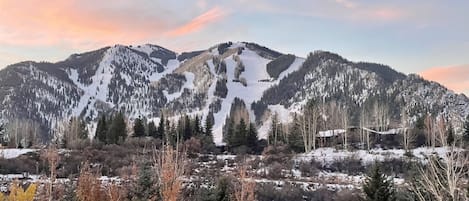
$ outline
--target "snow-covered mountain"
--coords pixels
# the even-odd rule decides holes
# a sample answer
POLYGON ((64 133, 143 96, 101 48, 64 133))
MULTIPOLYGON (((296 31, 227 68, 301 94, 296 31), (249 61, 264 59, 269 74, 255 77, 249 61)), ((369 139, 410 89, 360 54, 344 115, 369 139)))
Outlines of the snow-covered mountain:
POLYGON ((80 54, 75 54, 63 61, 55 63, 41 63, 29 61, 11 65, 0 71, 0 118, 7 121, 15 118, 24 119, 31 119, 41 124, 46 134, 59 120, 72 116, 82 116, 92 125, 100 114, 123 110, 130 120, 140 116, 157 119, 163 109, 168 114, 175 117, 184 113, 205 117, 209 112, 213 112, 215 121, 214 136, 216 143, 222 143, 222 134, 225 118, 229 116, 235 98, 242 99, 248 110, 249 120, 257 123, 261 137, 265 136, 271 112, 279 112, 282 121, 289 121, 291 112, 298 111, 309 98, 326 101, 334 100, 357 108, 372 100, 385 100, 392 109, 394 118, 398 119, 401 108, 405 108, 414 117, 426 112, 430 112, 448 117, 458 125, 469 112, 469 100, 465 95, 457 94, 434 82, 427 81, 416 75, 403 75, 386 66, 368 63, 353 63, 333 53, 317 51, 304 58, 278 52, 253 43, 233 43, 229 42, 217 45, 206 50, 190 52, 180 54, 156 45, 122 46, 118 45, 80 54))

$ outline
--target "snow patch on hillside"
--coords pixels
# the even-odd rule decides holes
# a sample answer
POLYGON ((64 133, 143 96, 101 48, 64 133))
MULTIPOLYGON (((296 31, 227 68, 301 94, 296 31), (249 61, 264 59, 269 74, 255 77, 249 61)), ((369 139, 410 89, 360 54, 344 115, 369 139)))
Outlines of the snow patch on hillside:
MULTIPOLYGON (((289 68, 280 74, 279 79, 272 81, 267 81, 270 77, 265 66, 272 61, 257 54, 255 51, 245 48, 240 55, 238 55, 246 70, 240 74, 239 79, 246 79, 246 86, 236 80, 235 76, 235 69, 237 65, 236 61, 230 56, 224 59, 227 69, 227 88, 228 90, 227 97, 223 100, 221 110, 214 114, 215 122, 213 131, 214 133, 214 142, 218 145, 222 145, 223 133, 223 127, 226 117, 228 117, 231 109, 231 104, 236 97, 243 100, 249 112, 250 120, 254 121, 255 117, 254 112, 251 108, 252 103, 261 99, 264 91, 276 84, 278 84, 281 79, 300 68, 305 59, 301 58, 296 58, 289 68)), ((289 113, 287 109, 280 105, 277 105, 268 107, 281 113, 281 122, 289 122, 289 113)), ((268 130, 268 125, 264 123, 259 130, 258 134, 260 138, 265 138, 268 130)), ((235 43, 229 49, 245 47, 245 43, 235 43)), ((213 99, 214 83, 213 82, 208 95, 210 99, 213 99)), ((209 64, 211 72, 215 75, 214 65, 209 64)))
POLYGON ((250 109, 252 102, 259 100, 261 97, 263 92, 273 84, 269 82, 261 82, 258 80, 268 79, 269 76, 266 70, 266 64, 271 61, 260 56, 255 52, 248 49, 245 49, 239 57, 245 66, 245 71, 241 73, 240 78, 245 78, 247 82, 247 86, 245 86, 239 82, 235 82, 236 79, 234 74, 236 63, 231 56, 225 59, 227 70, 227 86, 228 90, 227 97, 223 100, 221 110, 214 114, 215 119, 214 130, 214 142, 218 145, 223 144, 222 140, 223 126, 226 118, 229 114, 232 102, 237 97, 243 100, 249 110, 251 120, 255 119, 254 112, 250 109))
MULTIPOLYGON (((78 116, 88 107, 93 107, 96 100, 100 100, 106 102, 107 97, 109 88, 108 86, 114 74, 114 67, 112 63, 115 54, 116 48, 110 48, 105 54, 101 62, 100 63, 95 75, 91 77, 92 83, 88 85, 81 83, 78 77, 78 72, 74 69, 70 69, 69 73, 69 77, 75 85, 79 87, 83 92, 84 94, 82 95, 78 104, 72 111, 72 115, 78 116)), ((89 116, 90 109, 87 109, 86 116, 89 116)))
POLYGON ((184 89, 188 89, 190 90, 194 89, 194 82, 195 76, 193 73, 189 72, 184 72, 184 75, 186 79, 186 81, 179 92, 174 93, 170 94, 166 91, 168 90, 163 90, 163 93, 169 102, 170 102, 180 97, 184 91, 184 89))
POLYGON ((172 59, 170 60, 169 60, 167 65, 164 71, 160 73, 156 72, 151 73, 148 79, 152 82, 160 80, 163 77, 168 74, 172 73, 175 69, 179 67, 180 63, 177 59, 172 59))
POLYGON ((158 47, 147 44, 144 45, 132 46, 130 48, 140 52, 142 52, 148 55, 149 57, 151 53, 155 51, 157 51, 161 48, 158 48, 158 47))
POLYGON ((305 60, 306 59, 302 58, 296 57, 296 58, 292 64, 291 63, 290 67, 281 73, 280 74, 277 80, 276 81, 276 85, 281 80, 291 73, 296 71, 300 69, 305 60))

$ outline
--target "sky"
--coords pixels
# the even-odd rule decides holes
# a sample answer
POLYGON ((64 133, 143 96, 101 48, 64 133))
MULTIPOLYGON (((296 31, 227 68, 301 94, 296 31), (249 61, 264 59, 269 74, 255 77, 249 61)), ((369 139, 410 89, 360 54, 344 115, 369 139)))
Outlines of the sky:
POLYGON ((156 44, 178 52, 206 49, 218 43, 230 41, 243 41, 254 42, 278 51, 304 57, 314 50, 324 50, 337 53, 352 61, 369 61, 388 65, 401 72, 420 74, 425 78, 439 82, 457 92, 469 94, 469 1, 455 0, 395 0, 391 1, 361 0, 182 0, 163 1, 159 0, 25 0, 0 0, 0 67, 26 60, 55 62, 67 58, 70 54, 88 51, 116 44, 130 45, 147 44, 156 44))

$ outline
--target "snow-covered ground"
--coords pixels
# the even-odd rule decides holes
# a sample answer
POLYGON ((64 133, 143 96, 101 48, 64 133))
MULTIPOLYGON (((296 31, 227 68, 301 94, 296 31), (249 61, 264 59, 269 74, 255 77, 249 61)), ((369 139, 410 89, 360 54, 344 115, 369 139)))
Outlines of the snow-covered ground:
POLYGON ((10 159, 18 157, 21 155, 31 152, 34 152, 38 150, 36 149, 0 149, 0 158, 10 159))
MULTIPOLYGON (((362 163, 367 164, 373 163, 375 160, 380 161, 387 159, 391 159, 404 158, 405 150, 401 149, 391 149, 387 150, 379 149, 365 150, 349 151, 339 150, 332 148, 319 148, 306 154, 299 154, 296 158, 299 160, 309 160, 313 159, 324 164, 329 164, 335 161, 353 157, 362 161, 362 163)), ((420 148, 412 149, 411 151, 414 157, 423 160, 427 156, 434 154, 436 154, 442 158, 448 151, 446 147, 420 147, 420 148)))
MULTIPOLYGON (((251 179, 259 183, 268 183, 275 184, 280 188, 288 183, 294 184, 299 186, 305 190, 309 191, 316 190, 320 188, 326 188, 330 190, 355 189, 360 188, 365 178, 365 174, 355 175, 351 175, 342 173, 321 171, 313 176, 309 177, 302 176, 301 172, 295 168, 283 170, 285 178, 277 179, 270 179, 263 176, 270 170, 268 167, 261 167, 257 169, 252 170, 258 174, 251 179)), ((375 160, 381 160, 396 158, 403 158, 405 151, 400 149, 393 149, 389 150, 375 149, 368 151, 364 150, 350 151, 337 150, 332 148, 319 148, 309 153, 296 155, 293 160, 308 160, 313 159, 324 164, 330 164, 336 160, 340 160, 349 157, 355 157, 362 160, 363 164, 371 163, 375 160)), ((422 147, 411 150, 415 158, 424 160, 425 156, 433 154, 437 154, 442 157, 449 149, 440 147, 436 148, 426 147, 422 147)), ((200 168, 193 170, 200 173, 205 168, 211 169, 217 166, 217 160, 236 160, 237 155, 216 155, 213 161, 202 162, 200 168)), ((36 149, 2 149, 0 152, 5 158, 14 158, 26 153, 37 151, 36 149)), ((216 167, 224 174, 234 174, 237 170, 236 165, 228 162, 222 167, 216 167)), ((29 175, 28 181, 42 183, 48 182, 47 177, 39 175, 29 175)), ((23 175, 17 174, 10 174, 6 175, 0 175, 0 181, 11 181, 15 179, 23 178, 23 175)), ((104 176, 99 178, 103 183, 120 182, 124 179, 117 177, 106 177, 104 176)), ((404 184, 403 178, 391 178, 396 185, 400 185, 404 184)), ((256 159, 262 160, 264 156, 252 156, 249 161, 256 159)), ((56 182, 64 182, 69 181, 68 179, 61 179, 56 182)), ((195 174, 190 177, 199 178, 195 174)), ((190 178, 187 182, 192 182, 190 178)), ((61 150, 62 153, 67 150, 61 150)))

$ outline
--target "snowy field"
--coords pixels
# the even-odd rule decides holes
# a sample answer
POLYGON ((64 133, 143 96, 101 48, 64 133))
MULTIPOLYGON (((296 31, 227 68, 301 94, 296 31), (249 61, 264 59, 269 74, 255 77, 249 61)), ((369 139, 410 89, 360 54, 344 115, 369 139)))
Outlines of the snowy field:
MULTIPOLYGON (((332 148, 319 148, 306 154, 299 154, 296 158, 299 160, 304 160, 304 161, 313 159, 324 164, 330 164, 335 161, 344 159, 349 158, 354 158, 362 160, 362 164, 369 164, 375 161, 383 161, 386 159, 397 159, 406 157, 405 154, 405 150, 401 149, 391 149, 387 150, 379 149, 363 150, 349 151, 339 150, 332 148)), ((419 159, 424 160, 428 155, 436 154, 442 158, 447 152, 447 148, 443 147, 419 147, 421 148, 412 149, 411 152, 413 156, 419 159)))
MULTIPOLYGON (((302 173, 297 169, 293 167, 284 171, 284 178, 274 179, 270 179, 262 176, 271 170, 267 167, 261 167, 257 169, 253 169, 254 177, 252 179, 259 183, 270 183, 275 184, 280 188, 288 183, 300 186, 305 190, 310 191, 316 190, 320 188, 326 188, 330 190, 353 189, 360 188, 365 178, 365 174, 352 175, 336 172, 319 171, 316 175, 309 177, 302 176, 302 173)), ((380 149, 348 151, 333 149, 335 148, 320 148, 305 154, 297 154, 292 159, 296 161, 308 161, 313 159, 325 165, 329 165, 336 161, 352 158, 360 160, 364 166, 371 164, 375 161, 383 161, 387 159, 398 159, 407 157, 403 149, 392 149, 386 150, 380 149)), ((231 174, 237 171, 236 165, 232 164, 229 165, 228 161, 236 161, 236 155, 215 155, 212 161, 205 162, 201 162, 200 167, 195 170, 196 174, 204 169, 211 169, 216 168, 216 161, 224 161, 227 163, 218 170, 225 174, 231 174)), ((436 154, 442 158, 449 150, 444 147, 419 147, 421 148, 412 149, 413 159, 424 161, 427 156, 436 154)), ((0 149, 0 157, 11 159, 27 153, 38 151, 37 149, 0 149)), ((16 179, 21 179, 24 175, 16 174, 11 174, 7 175, 0 175, 0 181, 10 181, 16 179)), ((27 180, 42 183, 47 182, 47 177, 38 175, 29 175, 27 180)), ((99 179, 106 184, 112 181, 120 182, 123 179, 116 177, 108 177, 104 176, 99 179)), ((395 185, 403 185, 405 180, 401 178, 392 178, 395 185)), ((252 159, 263 159, 265 156, 252 156, 252 159)), ((65 182, 69 180, 64 178, 57 182, 65 182)), ((189 179, 185 182, 191 182, 193 179, 189 179)), ((195 175, 192 175, 196 178, 202 178, 195 175)))
POLYGON ((36 149, 0 149, 0 158, 10 159, 18 157, 21 155, 31 152, 39 151, 36 149))

